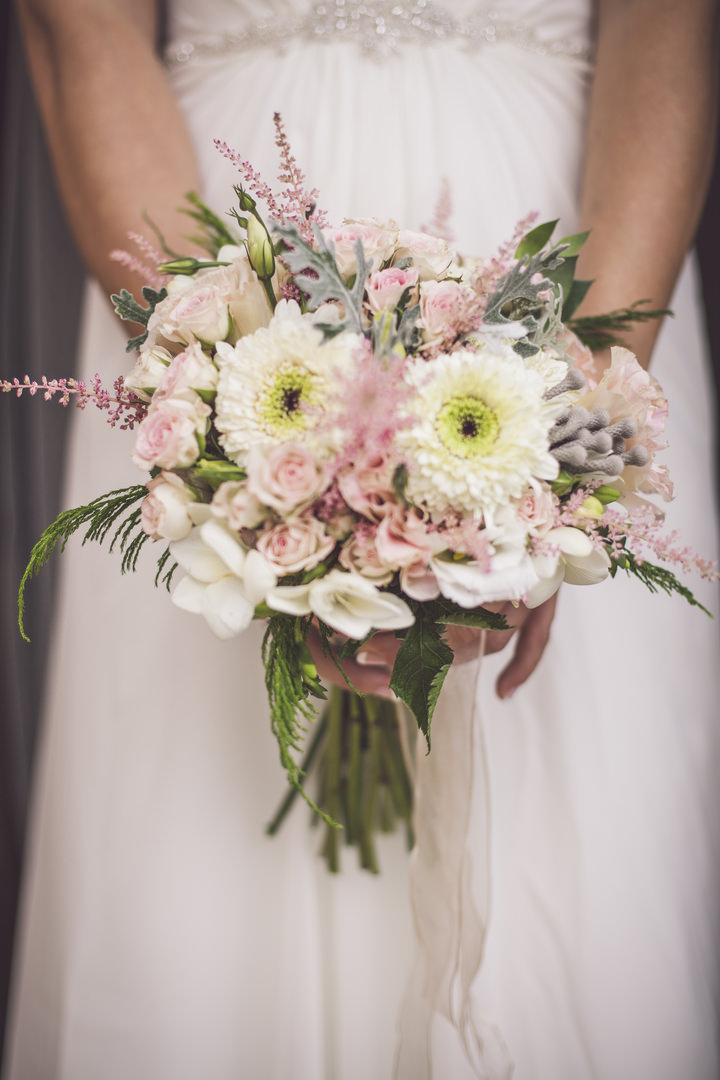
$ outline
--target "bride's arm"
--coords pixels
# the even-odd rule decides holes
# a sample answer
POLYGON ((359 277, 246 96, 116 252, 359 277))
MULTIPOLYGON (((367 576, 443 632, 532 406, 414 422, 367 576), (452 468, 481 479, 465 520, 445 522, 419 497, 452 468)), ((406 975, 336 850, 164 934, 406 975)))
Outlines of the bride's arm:
POLYGON ((164 70, 155 54, 156 0, 16 0, 28 61, 63 202, 75 237, 87 265, 108 293, 124 285, 138 286, 121 266, 108 260, 111 249, 128 247, 127 230, 148 232, 140 217, 144 208, 172 241, 180 238, 188 225, 176 211, 185 192, 198 186, 197 170, 191 142, 164 70))
MULTIPOLYGON (((580 314, 603 313, 648 298, 656 308, 666 308, 697 226, 713 162, 717 81, 717 44, 719 16, 717 0, 597 0, 597 56, 587 127, 581 206, 582 227, 593 230, 579 261, 580 277, 596 279, 580 314)), ((539 662, 549 638, 556 600, 527 613, 517 635, 514 656, 497 681, 498 695, 507 697, 530 676, 539 662)), ((638 326, 625 337, 646 367, 660 326, 656 320, 638 326)))
MULTIPOLYGON (((598 0, 596 66, 589 111, 581 206, 582 226, 593 231, 580 259, 580 276, 596 279, 581 313, 592 314, 626 306, 638 299, 651 299, 653 307, 666 307, 697 226, 713 162, 717 77, 717 42, 720 17, 716 0, 598 0)), ((641 362, 647 367, 660 325, 655 321, 639 326, 627 337, 641 362)))

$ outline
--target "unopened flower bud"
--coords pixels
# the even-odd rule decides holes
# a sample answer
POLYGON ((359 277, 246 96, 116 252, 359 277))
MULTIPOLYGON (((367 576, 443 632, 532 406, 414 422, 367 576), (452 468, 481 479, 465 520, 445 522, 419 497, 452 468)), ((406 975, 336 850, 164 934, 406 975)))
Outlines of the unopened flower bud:
POLYGON ((595 498, 599 500, 603 504, 611 503, 619 499, 620 495, 620 490, 609 485, 601 485, 600 487, 596 488, 593 494, 595 498))
POLYGON ((587 497, 581 506, 575 513, 576 517, 593 518, 600 518, 603 513, 603 503, 594 495, 587 497))
POLYGON ((275 268, 275 258, 271 238, 263 222, 256 215, 251 215, 248 219, 247 229, 248 255, 251 266, 261 280, 269 280, 273 275, 275 268))

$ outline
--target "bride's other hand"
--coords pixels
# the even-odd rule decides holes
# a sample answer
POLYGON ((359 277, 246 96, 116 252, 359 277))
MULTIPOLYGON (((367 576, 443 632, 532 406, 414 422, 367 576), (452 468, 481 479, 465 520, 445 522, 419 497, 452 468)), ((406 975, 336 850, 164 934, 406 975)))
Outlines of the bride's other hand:
MULTIPOLYGON (((514 636, 516 641, 512 658, 503 670, 495 684, 499 698, 507 699, 527 680, 537 667, 549 639, 557 598, 556 594, 539 607, 531 610, 522 605, 516 606, 509 602, 487 605, 488 609, 502 613, 510 625, 510 629, 503 631, 489 631, 485 633, 484 654, 489 655, 504 649, 514 636)), ((401 642, 392 632, 378 632, 361 647, 355 659, 342 661, 341 665, 353 687, 362 692, 389 698, 394 696, 389 687, 390 675, 401 642)), ((460 626, 447 626, 446 638, 455 655, 454 662, 459 665, 477 659, 482 631, 460 626)), ((308 637, 308 645, 319 674, 324 681, 341 686, 347 685, 335 662, 323 651, 319 634, 313 626, 308 637)))

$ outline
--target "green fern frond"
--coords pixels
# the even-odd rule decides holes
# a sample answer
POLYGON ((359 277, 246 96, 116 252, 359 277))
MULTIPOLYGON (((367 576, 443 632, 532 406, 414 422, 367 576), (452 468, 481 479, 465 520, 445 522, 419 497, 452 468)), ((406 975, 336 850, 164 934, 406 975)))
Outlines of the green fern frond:
POLYGON ((136 530, 140 530, 138 509, 132 509, 137 502, 147 494, 145 485, 134 485, 127 488, 114 490, 94 500, 88 505, 63 511, 53 523, 46 528, 33 548, 19 587, 18 598, 18 624, 23 639, 29 640, 24 629, 25 589, 28 582, 46 563, 59 544, 63 551, 71 536, 84 527, 83 545, 88 540, 102 543, 115 526, 115 531, 111 539, 110 550, 117 544, 123 553, 123 569, 134 569, 137 556, 144 540, 137 541, 136 530))

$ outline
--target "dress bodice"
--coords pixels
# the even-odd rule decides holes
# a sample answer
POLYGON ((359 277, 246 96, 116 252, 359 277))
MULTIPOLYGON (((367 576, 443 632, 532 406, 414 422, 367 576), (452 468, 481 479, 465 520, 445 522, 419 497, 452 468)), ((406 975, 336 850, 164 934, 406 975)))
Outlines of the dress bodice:
POLYGON ((436 41, 454 41, 470 50, 507 42, 536 52, 582 57, 588 54, 591 35, 593 0, 442 0, 280 0, 215 0, 199 9, 194 0, 175 0, 171 7, 169 62, 179 64, 242 49, 261 47, 283 48, 290 42, 352 40, 378 59, 393 54, 403 43, 426 44, 436 41))

